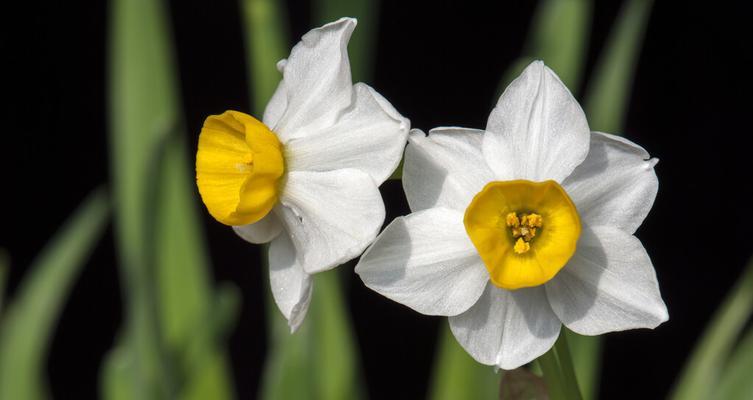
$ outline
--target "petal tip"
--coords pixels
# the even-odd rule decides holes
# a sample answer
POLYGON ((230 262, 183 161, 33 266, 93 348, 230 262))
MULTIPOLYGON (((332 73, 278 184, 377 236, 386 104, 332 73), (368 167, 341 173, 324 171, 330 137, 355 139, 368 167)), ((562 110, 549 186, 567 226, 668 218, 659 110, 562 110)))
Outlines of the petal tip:
POLYGON ((337 20, 313 29, 309 31, 301 37, 301 43, 307 47, 314 48, 323 38, 329 32, 334 31, 341 37, 341 46, 346 46, 355 28, 357 23, 355 19, 347 17, 344 17, 337 20))

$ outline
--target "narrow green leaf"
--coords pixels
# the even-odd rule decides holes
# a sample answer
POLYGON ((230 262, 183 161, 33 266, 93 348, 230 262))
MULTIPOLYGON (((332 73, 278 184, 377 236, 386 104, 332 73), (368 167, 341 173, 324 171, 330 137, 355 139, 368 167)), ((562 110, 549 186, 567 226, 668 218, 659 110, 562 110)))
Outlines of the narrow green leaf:
MULTIPOLYGON (((155 201, 160 145, 177 126, 177 99, 168 29, 162 2, 146 0, 116 0, 112 3, 110 19, 111 24, 109 64, 110 130, 110 159, 112 163, 112 181, 115 209, 115 232, 117 249, 119 253, 126 321, 121 346, 128 355, 132 368, 124 369, 131 375, 122 378, 130 383, 133 397, 147 400, 172 396, 176 391, 173 372, 162 344, 158 316, 154 255, 154 229, 155 201)), ((103 376, 112 377, 116 372, 105 371, 103 376)))
POLYGON ((536 359, 536 364, 539 366, 543 373, 543 377, 547 385, 547 390, 549 395, 552 400, 568 400, 566 386, 563 375, 562 376, 558 358, 555 350, 552 348, 544 354, 536 359))
POLYGON ((474 360, 458 343, 450 329, 447 321, 443 321, 443 327, 440 331, 437 346, 437 357, 434 363, 434 367, 429 398, 433 400, 478 399, 498 399, 502 374, 495 372, 493 367, 483 365, 474 360))
POLYGON ((510 82, 521 73, 530 62, 537 59, 541 60, 556 72, 562 81, 573 91, 577 90, 582 76, 591 18, 591 2, 587 0, 545 0, 538 3, 524 49, 523 56, 510 67, 503 77, 499 90, 500 95, 510 82))
POLYGON ((273 328, 269 330, 269 350, 265 364, 260 387, 260 399, 265 400, 288 399, 315 399, 315 393, 312 389, 314 384, 311 370, 309 370, 307 350, 310 346, 310 325, 306 320, 296 333, 291 335, 284 320, 271 299, 267 303, 268 319, 272 318, 283 319, 273 323, 273 328))
POLYGON ((319 26, 336 20, 343 17, 353 17, 358 19, 358 25, 350 41, 348 48, 351 65, 353 82, 370 80, 373 73, 374 58, 376 51, 376 36, 379 18, 379 0, 313 0, 314 19, 319 26))
POLYGON ((194 169, 188 163, 187 156, 188 152, 183 135, 174 135, 167 140, 162 153, 160 169, 162 177, 157 194, 157 211, 155 217, 155 254, 156 278, 158 283, 160 328, 164 345, 175 358, 169 361, 178 364, 177 369, 181 375, 177 377, 182 385, 179 391, 183 399, 199 399, 203 398, 222 399, 233 398, 226 357, 220 353, 219 338, 225 334, 224 330, 233 324, 234 318, 232 307, 237 306, 239 293, 230 286, 222 292, 219 303, 215 298, 211 287, 210 266, 195 206, 199 202, 193 180, 187 174, 194 169), (218 311, 218 304, 226 308, 218 311), (217 317, 226 319, 221 322, 217 317))
POLYGON ((345 302, 344 295, 338 271, 334 270, 315 275, 316 294, 311 303, 309 313, 312 339, 310 350, 311 371, 314 371, 316 392, 319 399, 343 400, 362 398, 365 393, 360 390, 360 368, 355 337, 345 302))
MULTIPOLYGON (((281 314, 275 303, 267 279, 266 292, 266 309, 268 341, 268 351, 260 386, 260 399, 265 400, 288 399, 315 399, 313 388, 314 382, 308 363, 309 356, 308 351, 311 345, 311 325, 308 321, 310 316, 295 334, 291 334, 286 320, 281 314)), ((268 245, 262 245, 260 261, 264 272, 268 272, 268 245)))
POLYGON ((561 333, 554 346, 562 373, 563 380, 567 393, 567 397, 572 400, 582 400, 579 386, 574 368, 573 361, 567 339, 569 337, 565 334, 561 333))
POLYGON ((723 400, 732 400, 753 398, 753 328, 750 328, 740 343, 732 353, 730 360, 724 369, 718 387, 714 392, 716 398, 723 400))
POLYGON ((240 0, 243 12, 247 60, 249 68, 250 85, 249 92, 251 96, 253 110, 257 117, 262 116, 267 103, 274 92, 281 78, 281 74, 276 70, 276 62, 288 56, 288 25, 284 14, 282 1, 277 0, 240 0))
POLYGON ((715 313, 689 359, 674 389, 671 398, 675 400, 713 399, 713 389, 718 387, 721 372, 730 355, 734 345, 753 312, 753 257, 741 276, 715 313))
POLYGON ((102 395, 106 398, 232 398, 232 385, 220 339, 231 322, 215 320, 217 302, 211 286, 210 267, 195 205, 198 201, 180 114, 174 62, 167 19, 162 1, 116 0, 113 6, 110 64, 111 134, 113 181, 116 197, 116 227, 127 319, 118 347, 108 358, 103 375, 102 395))
POLYGON ((213 301, 210 284, 208 258, 199 226, 197 211, 194 204, 200 204, 196 197, 195 181, 186 174, 194 169, 188 163, 186 157, 188 153, 183 136, 174 135, 165 142, 158 171, 161 176, 154 176, 158 181, 154 216, 155 274, 159 296, 159 315, 165 344, 174 349, 183 349, 194 334, 200 321, 206 322, 205 318, 210 314, 213 301))
POLYGON ((586 99, 586 114, 589 119, 590 128, 594 130, 615 133, 624 129, 624 123, 638 57, 653 2, 652 0, 630 0, 624 4, 617 20, 616 25, 609 37, 595 69, 594 76, 589 84, 586 99))
POLYGON ((532 23, 533 29, 526 47, 528 56, 544 60, 547 65, 555 71, 566 85, 574 90, 579 86, 582 74, 590 27, 591 15, 591 0, 547 0, 539 3, 538 8, 532 23))
POLYGON ((105 228, 109 210, 108 200, 104 190, 100 189, 93 192, 76 211, 33 262, 4 316, 0 332, 0 399, 48 399, 46 380, 43 376, 46 354, 54 328, 71 287, 105 228))
POLYGON ((273 327, 270 332, 271 347, 262 381, 261 398, 268 400, 287 398, 302 398, 328 400, 363 398, 365 392, 361 390, 360 369, 354 333, 347 312, 337 271, 329 271, 315 275, 315 290, 306 319, 298 331, 292 334, 273 302, 269 303, 268 311, 273 327))
POLYGON ((232 374, 227 357, 221 349, 217 348, 206 352, 207 357, 192 365, 193 369, 188 379, 181 395, 179 399, 186 400, 225 399, 231 399, 235 397, 232 387, 232 382, 228 379, 232 374))
MULTIPOLYGON (((0 317, 2 316, 3 306, 3 302, 7 276, 9 269, 9 257, 5 249, 0 249, 0 317)), ((2 321, 0 318, 0 328, 2 321)))
POLYGON ((567 329, 563 329, 563 334, 567 336, 568 344, 571 350, 573 364, 575 369, 575 373, 582 396, 586 400, 598 398, 599 378, 601 363, 602 339, 597 336, 585 336, 579 335, 567 329))
POLYGON ((129 377, 134 375, 135 362, 133 358, 134 352, 125 346, 121 345, 111 350, 105 358, 104 362, 101 368, 101 398, 109 400, 129 400, 136 399, 136 393, 129 377))

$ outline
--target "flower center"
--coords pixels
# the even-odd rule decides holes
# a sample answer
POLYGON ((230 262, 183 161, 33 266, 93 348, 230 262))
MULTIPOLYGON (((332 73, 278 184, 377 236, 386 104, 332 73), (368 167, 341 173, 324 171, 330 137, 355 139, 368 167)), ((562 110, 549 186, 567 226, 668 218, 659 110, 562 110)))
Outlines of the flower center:
POLYGON ((538 214, 533 213, 527 214, 518 214, 514 212, 511 212, 507 214, 505 219, 506 225, 510 230, 514 238, 517 239, 513 248, 516 253, 521 254, 528 252, 530 249, 530 242, 536 235, 537 229, 542 227, 543 218, 538 214))
POLYGON ((541 285, 553 278, 565 265, 574 253, 581 229, 579 216, 573 203, 562 187, 554 181, 536 182, 522 180, 490 182, 476 195, 466 210, 464 220, 466 231, 490 274, 490 280, 497 286, 509 290, 541 285))
POLYGON ((203 201, 211 215, 220 222, 229 225, 243 225, 257 222, 270 212, 278 200, 279 181, 284 172, 282 145, 275 134, 261 122, 246 114, 234 111, 227 111, 220 115, 211 116, 206 119, 200 134, 197 154, 196 169, 197 184, 203 201))

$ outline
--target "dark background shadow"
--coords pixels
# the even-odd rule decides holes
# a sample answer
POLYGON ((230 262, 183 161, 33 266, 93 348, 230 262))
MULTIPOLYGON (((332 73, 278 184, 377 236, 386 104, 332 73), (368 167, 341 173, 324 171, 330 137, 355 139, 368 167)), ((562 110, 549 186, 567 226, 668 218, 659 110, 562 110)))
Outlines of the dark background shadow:
MULTIPOLYGON (((742 1, 734 4, 657 1, 649 23, 630 104, 625 135, 662 160, 657 167, 661 188, 653 211, 637 233, 653 259, 671 320, 654 331, 632 331, 606 335, 601 398, 664 398, 699 333, 753 251, 753 159, 750 155, 752 79, 751 12, 742 1)), ((8 249, 12 259, 9 293, 13 292, 34 255, 91 188, 107 180, 106 68, 107 2, 15 2, 7 4, 0 17, 2 123, 0 246, 8 249)), ((521 51, 535 2, 424 2, 384 1, 381 6, 375 77, 368 82, 424 131, 436 126, 453 125, 482 128, 493 105, 500 77, 521 51)), ((193 149, 204 117, 229 109, 248 110, 247 80, 239 12, 236 1, 174 0, 171 5, 188 133, 193 149)), ((52 344, 47 371, 55 398, 96 398, 99 363, 112 345, 122 315, 112 237, 106 236, 75 285, 52 344)), ((370 398, 424 398, 440 319, 421 316, 366 289, 355 274, 348 274, 348 297, 362 353, 370 398)), ((204 214, 216 279, 234 281, 243 291, 243 307, 230 347, 239 397, 254 398, 265 353, 262 281, 268 276, 255 265, 259 251, 204 214)), ((596 2, 586 74, 588 78, 621 2, 596 2)), ((309 1, 288 1, 293 41, 312 27, 309 1)), ((388 182, 382 188, 388 208, 388 220, 408 211, 399 182, 388 182)))

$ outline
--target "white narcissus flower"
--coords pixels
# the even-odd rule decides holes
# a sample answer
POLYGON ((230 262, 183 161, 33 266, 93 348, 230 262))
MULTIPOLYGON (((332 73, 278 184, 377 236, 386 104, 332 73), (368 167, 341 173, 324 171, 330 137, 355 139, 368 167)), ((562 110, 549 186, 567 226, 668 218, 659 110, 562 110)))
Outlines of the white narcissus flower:
POLYGON ((237 234, 251 243, 270 242, 269 257, 271 288, 277 304, 294 332, 304 319, 312 294, 312 274, 331 269, 359 255, 373 241, 384 221, 385 211, 378 187, 397 168, 407 140, 409 124, 386 100, 370 87, 362 83, 352 84, 347 45, 356 24, 356 19, 344 18, 306 33, 292 50, 289 58, 277 64, 284 77, 265 110, 263 123, 246 114, 230 111, 206 119, 199 140, 196 169, 198 187, 203 201, 214 218, 233 227, 237 234))
POLYGON ((417 130, 411 132, 405 158, 402 183, 413 214, 395 219, 364 254, 355 270, 368 287, 423 314, 448 316, 451 330, 461 345, 479 362, 512 370, 537 358, 553 346, 563 324, 579 334, 590 335, 636 328, 653 328, 669 318, 660 294, 654 268, 642 244, 633 234, 649 212, 659 187, 653 168, 656 163, 644 149, 627 140, 609 134, 590 132, 582 109, 557 76, 541 62, 534 62, 506 89, 489 117, 486 131, 462 128, 436 128, 427 135, 417 130))

